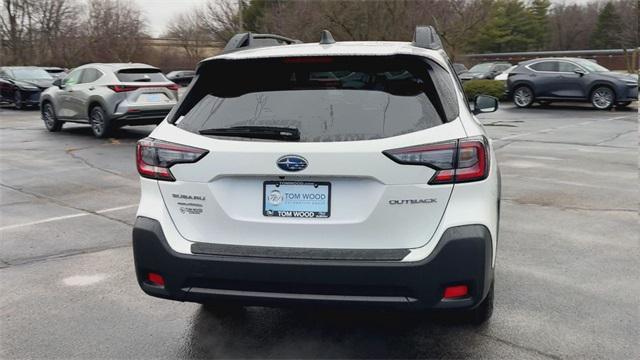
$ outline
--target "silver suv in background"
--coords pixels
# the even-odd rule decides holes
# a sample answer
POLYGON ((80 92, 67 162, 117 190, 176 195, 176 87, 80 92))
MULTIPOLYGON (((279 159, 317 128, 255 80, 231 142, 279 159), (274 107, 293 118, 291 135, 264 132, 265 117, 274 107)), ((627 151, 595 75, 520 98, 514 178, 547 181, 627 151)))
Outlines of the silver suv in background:
POLYGON ((159 69, 149 65, 137 63, 119 63, 109 64, 95 63, 81 66, 75 69, 62 79, 56 80, 53 86, 43 92, 40 101, 42 118, 47 129, 52 132, 59 131, 65 122, 86 123, 90 125, 95 136, 101 138, 108 136, 113 129, 128 125, 147 125, 160 123, 178 101, 177 91, 179 86, 167 79, 159 69))

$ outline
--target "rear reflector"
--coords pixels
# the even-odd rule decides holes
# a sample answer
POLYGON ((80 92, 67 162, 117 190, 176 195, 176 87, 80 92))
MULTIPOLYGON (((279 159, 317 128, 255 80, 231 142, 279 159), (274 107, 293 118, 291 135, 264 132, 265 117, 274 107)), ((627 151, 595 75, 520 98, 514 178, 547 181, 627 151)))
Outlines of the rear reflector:
POLYGON ((458 285, 454 286, 445 287, 443 299, 451 299, 464 297, 468 296, 468 286, 466 285, 458 285))
POLYGON ((421 145, 390 150, 382 152, 396 162, 402 164, 427 166, 437 171, 429 181, 428 184, 448 184, 484 180, 488 175, 488 144, 485 137, 469 138, 440 143, 421 145))
POLYGON ((160 286, 164 286, 165 285, 165 281, 163 277, 160 275, 156 273, 151 273, 150 271, 147 276, 147 280, 154 285, 160 286))
POLYGON ((159 180, 176 181, 169 169, 173 165, 181 163, 192 163, 196 162, 206 155, 208 151, 203 149, 172 143, 151 138, 146 138, 138 141, 137 145, 136 158, 137 169, 140 175, 144 177, 159 180))

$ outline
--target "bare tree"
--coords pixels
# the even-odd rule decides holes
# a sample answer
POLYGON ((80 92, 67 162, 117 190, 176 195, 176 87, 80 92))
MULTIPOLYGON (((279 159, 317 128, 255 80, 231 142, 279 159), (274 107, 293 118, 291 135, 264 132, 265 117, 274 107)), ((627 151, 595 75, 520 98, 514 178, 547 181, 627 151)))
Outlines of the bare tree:
POLYGON ((242 27, 240 23, 239 10, 239 3, 243 4, 244 0, 214 0, 209 0, 205 5, 201 15, 201 19, 204 26, 211 35, 217 40, 226 42, 235 34, 241 31, 242 27))
POLYGON ((213 41, 212 37, 207 28, 200 14, 201 10, 197 8, 194 8, 189 11, 177 15, 171 19, 170 24, 165 35, 167 37, 177 40, 191 62, 196 62, 204 57, 206 47, 210 46, 213 41))
POLYGON ((92 61, 111 61, 128 62, 140 54, 144 47, 145 25, 142 15, 141 10, 132 3, 119 0, 88 0, 88 18, 85 25, 86 33, 88 56, 92 61))

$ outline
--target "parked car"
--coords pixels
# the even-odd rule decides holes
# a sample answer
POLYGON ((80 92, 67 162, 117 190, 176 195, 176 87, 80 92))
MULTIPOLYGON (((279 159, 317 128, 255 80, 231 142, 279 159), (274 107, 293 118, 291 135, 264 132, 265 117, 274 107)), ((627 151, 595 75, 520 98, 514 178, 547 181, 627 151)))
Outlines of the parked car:
POLYGON ((182 70, 178 71, 173 71, 166 74, 166 76, 168 79, 181 86, 184 87, 188 86, 191 82, 195 75, 195 71, 189 70, 182 70))
POLYGON ((43 67, 43 69, 49 73, 55 79, 64 77, 67 73, 68 69, 63 68, 59 67, 43 67))
POLYGON ((597 109, 608 109, 614 106, 625 107, 638 98, 638 75, 615 73, 592 61, 579 58, 540 58, 520 63, 509 75, 507 83, 509 96, 513 98, 515 105, 519 107, 530 107, 535 101, 546 104, 556 101, 572 101, 589 102, 597 109))
POLYGON ((63 79, 55 80, 54 85, 41 95, 41 112, 46 128, 51 132, 59 131, 65 122, 86 123, 90 125, 95 136, 101 138, 108 136, 112 129, 128 125, 144 125, 160 123, 178 101, 178 85, 168 80, 159 69, 149 65, 133 63, 97 64, 84 65, 74 69, 63 79))
POLYGON ((459 75, 460 74, 468 71, 467 67, 463 64, 461 63, 453 63, 452 65, 455 72, 455 73, 459 75))
POLYGON ((484 63, 476 64, 467 71, 459 75, 460 79, 463 81, 483 79, 493 79, 497 75, 512 66, 512 64, 505 62, 486 62, 484 63))
POLYGON ((9 66, 5 67, 0 67, 0 102, 5 102, 13 104, 18 109, 22 109, 28 106, 36 106, 39 104, 40 96, 43 91, 51 86, 54 80, 52 76, 42 69, 37 67, 25 66, 9 66))
POLYGON ((327 304, 376 305, 418 310, 441 309, 458 312, 477 324, 486 321, 492 313, 494 271, 498 230, 500 186, 499 173, 492 144, 474 114, 497 110, 497 98, 479 95, 471 112, 434 28, 418 26, 413 42, 335 42, 328 30, 323 32, 319 44, 255 45, 250 33, 234 35, 221 55, 200 62, 196 77, 179 106, 146 138, 137 143, 137 166, 141 179, 141 197, 133 234, 134 261, 139 285, 149 295, 172 300, 235 305, 327 304))
POLYGON ((504 81, 506 82, 508 78, 509 73, 514 70, 517 66, 518 65, 513 65, 496 76, 495 75, 494 80, 504 81))

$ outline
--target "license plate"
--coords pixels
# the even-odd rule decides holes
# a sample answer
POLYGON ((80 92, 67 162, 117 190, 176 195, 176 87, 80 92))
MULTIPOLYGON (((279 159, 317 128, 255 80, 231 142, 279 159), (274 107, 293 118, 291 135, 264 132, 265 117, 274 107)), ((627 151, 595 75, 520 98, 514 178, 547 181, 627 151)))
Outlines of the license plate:
POLYGON ((269 217, 286 217, 309 218, 328 218, 330 215, 330 206, 331 184, 327 182, 295 182, 273 181, 264 181, 263 215, 269 217))
POLYGON ((141 96, 141 100, 144 102, 162 102, 164 97, 163 94, 142 94, 141 96))

